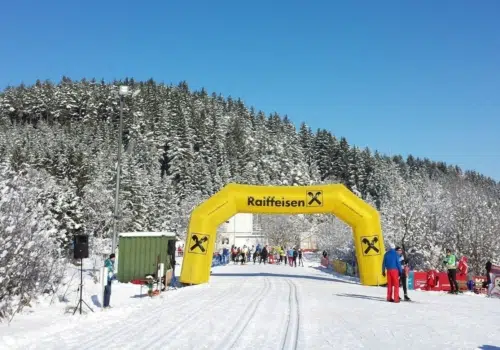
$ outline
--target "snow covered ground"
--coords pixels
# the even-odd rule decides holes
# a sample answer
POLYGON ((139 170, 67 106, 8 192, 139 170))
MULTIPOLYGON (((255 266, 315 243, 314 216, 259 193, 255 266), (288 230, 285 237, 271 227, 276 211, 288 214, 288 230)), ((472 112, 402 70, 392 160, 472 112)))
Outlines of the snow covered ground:
POLYGON ((500 300, 471 295, 454 296, 441 293, 412 292, 411 296, 417 302, 393 304, 385 302, 385 288, 362 286, 351 280, 324 270, 315 262, 306 262, 306 266, 294 268, 288 266, 266 265, 232 265, 215 267, 209 284, 168 291, 153 299, 139 296, 140 287, 128 284, 114 284, 111 302, 113 309, 100 312, 97 294, 99 289, 86 272, 84 292, 86 301, 96 312, 71 316, 68 305, 75 305, 78 297, 75 287, 76 276, 67 292, 68 301, 48 303, 48 298, 14 318, 10 325, 0 323, 0 349, 250 349, 383 349, 388 347, 410 349, 500 349, 500 333, 498 324, 500 300))

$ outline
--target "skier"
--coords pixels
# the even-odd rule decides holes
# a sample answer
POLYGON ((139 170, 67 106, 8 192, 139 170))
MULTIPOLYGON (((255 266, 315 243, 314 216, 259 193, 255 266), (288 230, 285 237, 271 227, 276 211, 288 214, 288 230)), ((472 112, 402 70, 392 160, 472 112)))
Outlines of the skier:
POLYGON ((396 247, 396 252, 400 255, 399 259, 402 267, 402 272, 400 276, 401 283, 403 288, 404 296, 404 300, 406 301, 410 301, 412 300, 408 297, 407 286, 407 274, 406 268, 408 265, 408 261, 406 256, 406 252, 401 248, 400 247, 396 247))
POLYGON ((387 301, 391 302, 400 303, 399 292, 399 277, 402 272, 402 268, 400 263, 399 256, 395 249, 395 245, 391 243, 390 248, 385 254, 383 259, 382 270, 382 274, 385 278, 387 269, 387 301))
POLYGON ((443 259, 443 263, 446 267, 448 271, 448 276, 450 284, 450 290, 449 294, 457 294, 459 293, 459 289, 458 284, 456 279, 456 275, 457 261, 456 256, 452 253, 450 249, 446 249, 446 256, 444 260, 443 259))

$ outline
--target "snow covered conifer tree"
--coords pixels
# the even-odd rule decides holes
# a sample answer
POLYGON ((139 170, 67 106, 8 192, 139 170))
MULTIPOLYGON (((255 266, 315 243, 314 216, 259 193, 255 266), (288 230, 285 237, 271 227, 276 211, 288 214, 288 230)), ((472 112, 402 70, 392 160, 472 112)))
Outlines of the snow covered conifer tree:
POLYGON ((51 189, 55 189, 56 185, 51 180, 47 181, 47 174, 40 174, 31 169, 27 169, 21 174, 14 175, 11 169, 3 164, 0 169, 0 318, 11 314, 19 310, 24 306, 29 304, 34 297, 40 294, 53 292, 63 273, 63 253, 59 242, 53 238, 57 231, 43 203, 44 193, 51 189))

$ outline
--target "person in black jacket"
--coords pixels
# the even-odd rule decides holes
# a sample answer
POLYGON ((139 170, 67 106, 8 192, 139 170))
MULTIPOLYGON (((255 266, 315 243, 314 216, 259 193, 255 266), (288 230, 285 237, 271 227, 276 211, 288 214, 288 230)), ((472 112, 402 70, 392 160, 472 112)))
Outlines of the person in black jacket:
POLYGON ((302 249, 299 249, 298 252, 299 266, 304 266, 303 261, 303 253, 302 249))
POLYGON ((488 261, 486 264, 485 269, 486 267, 486 280, 483 284, 483 288, 487 288, 487 294, 489 298, 491 291, 492 287, 491 272, 492 265, 491 261, 488 261))
POLYGON ((255 265, 258 255, 259 257, 259 253, 256 249, 253 254, 253 262, 255 265))
POLYGON ((260 257, 259 264, 263 262, 265 266, 268 255, 268 253, 267 246, 264 246, 264 247, 261 252, 260 255, 260 257))
POLYGON ((397 247, 396 246, 396 251, 400 256, 400 261, 402 268, 402 272, 400 276, 400 283, 402 284, 404 295, 404 300, 406 301, 410 301, 412 300, 408 297, 407 284, 407 278, 406 274, 405 267, 408 266, 408 262, 407 258, 406 253, 403 248, 397 247))

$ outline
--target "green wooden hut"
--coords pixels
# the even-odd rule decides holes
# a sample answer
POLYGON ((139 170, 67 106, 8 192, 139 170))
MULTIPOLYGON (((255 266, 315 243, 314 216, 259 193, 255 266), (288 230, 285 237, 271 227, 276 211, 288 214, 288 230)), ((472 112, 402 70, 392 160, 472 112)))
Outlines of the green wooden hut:
POLYGON ((176 234, 171 232, 133 232, 129 233, 120 233, 116 257, 117 261, 117 278, 119 282, 126 283, 138 279, 144 279, 148 274, 156 275, 158 263, 163 263, 165 276, 169 279, 168 276, 172 269, 172 254, 175 254, 175 248, 176 234))

